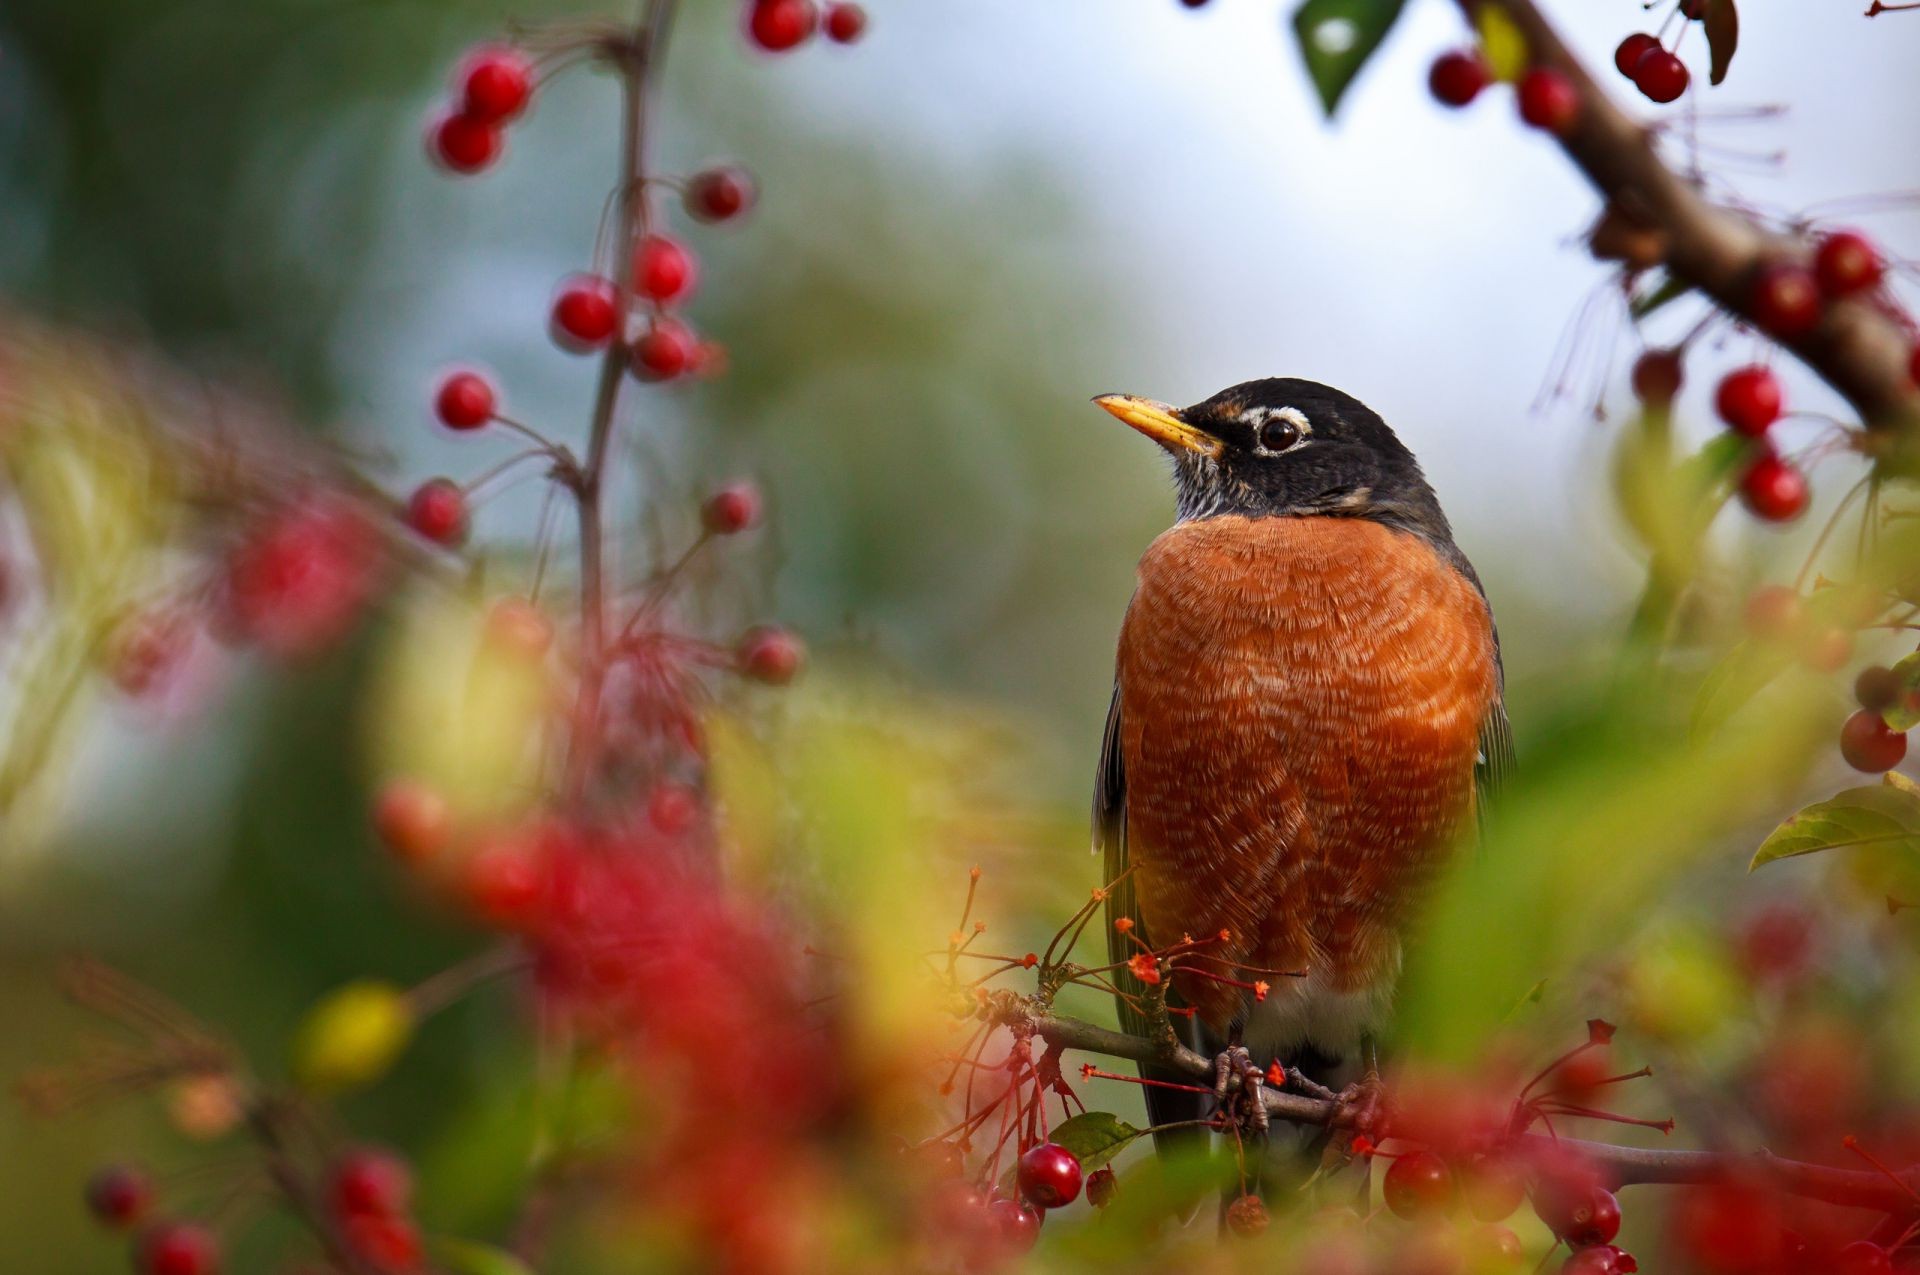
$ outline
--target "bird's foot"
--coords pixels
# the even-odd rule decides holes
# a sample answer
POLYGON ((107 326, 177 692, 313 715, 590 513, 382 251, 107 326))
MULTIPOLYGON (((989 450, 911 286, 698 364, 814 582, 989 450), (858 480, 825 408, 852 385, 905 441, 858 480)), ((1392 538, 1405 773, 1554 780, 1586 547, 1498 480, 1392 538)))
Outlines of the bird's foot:
POLYGON ((1339 1127, 1352 1129, 1356 1134, 1373 1138, 1384 1124, 1387 1106, 1385 1085, 1378 1073, 1370 1069, 1358 1080, 1334 1096, 1336 1111, 1333 1123, 1339 1127))
POLYGON ((1264 1073, 1253 1061, 1249 1050, 1235 1043, 1214 1058, 1214 1094, 1222 1120, 1264 1134, 1270 1125, 1262 1091, 1264 1073), (1239 1082, 1237 1087, 1229 1088, 1235 1078, 1239 1082))

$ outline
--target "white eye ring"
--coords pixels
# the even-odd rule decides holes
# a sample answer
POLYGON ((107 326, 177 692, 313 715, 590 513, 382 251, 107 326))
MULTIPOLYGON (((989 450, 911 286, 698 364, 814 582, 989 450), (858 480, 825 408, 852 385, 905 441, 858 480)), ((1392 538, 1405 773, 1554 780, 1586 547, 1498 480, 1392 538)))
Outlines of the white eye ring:
POLYGON ((1254 438, 1256 451, 1262 454, 1275 455, 1295 449, 1311 436, 1311 425, 1305 414, 1291 405, 1278 408, 1258 408, 1243 414, 1240 419, 1249 426, 1254 438), (1270 446, 1266 441, 1266 436, 1276 423, 1291 426, 1292 440, 1278 447, 1270 446))

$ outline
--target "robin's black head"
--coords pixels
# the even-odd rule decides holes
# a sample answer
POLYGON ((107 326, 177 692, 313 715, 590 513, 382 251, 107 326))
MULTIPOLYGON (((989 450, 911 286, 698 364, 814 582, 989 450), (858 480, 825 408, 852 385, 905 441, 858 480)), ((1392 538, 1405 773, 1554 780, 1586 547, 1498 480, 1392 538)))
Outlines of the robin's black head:
POLYGON ((1450 528, 1415 458, 1380 417, 1353 397, 1323 384, 1295 378, 1272 378, 1238 384, 1184 410, 1126 395, 1106 395, 1093 400, 1104 409, 1162 445, 1174 459, 1179 517, 1184 521, 1224 515, 1263 516, 1343 516, 1376 519, 1441 543, 1450 542, 1450 528))

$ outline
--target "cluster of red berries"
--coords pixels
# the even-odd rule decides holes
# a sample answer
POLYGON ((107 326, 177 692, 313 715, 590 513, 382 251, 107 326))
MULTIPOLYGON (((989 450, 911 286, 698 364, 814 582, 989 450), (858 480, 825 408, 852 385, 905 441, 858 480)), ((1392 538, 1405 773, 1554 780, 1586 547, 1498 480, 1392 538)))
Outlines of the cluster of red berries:
POLYGON ((523 113, 531 100, 535 84, 533 66, 520 51, 507 46, 487 45, 472 51, 457 68, 453 103, 430 123, 427 136, 429 153, 437 163, 453 173, 474 174, 492 165, 504 151, 504 128, 523 113))
MULTIPOLYGON (((1527 69, 1516 83, 1516 104, 1521 119, 1530 126, 1559 136, 1568 133, 1578 120, 1582 106, 1579 91, 1570 77, 1557 68, 1540 66, 1527 69)), ((1478 49, 1460 49, 1441 54, 1430 67, 1429 88, 1435 98, 1443 104, 1457 109, 1468 105, 1493 83, 1493 72, 1478 49)))
POLYGON ((1684 93, 1690 82, 1690 71, 1676 53, 1664 47, 1658 37, 1647 33, 1633 33, 1624 38, 1615 51, 1614 62, 1620 73, 1630 79, 1649 100, 1663 104, 1674 102, 1684 93))
POLYGON ((1028 1252, 1036 1243, 1046 1212, 1073 1203, 1085 1189, 1089 1199, 1101 1207, 1111 1200, 1115 1184, 1112 1171, 1103 1169, 1084 1176, 1081 1161, 1066 1148, 1050 1141, 1031 1145, 1019 1158, 1015 1169, 1016 1190, 1008 1194, 960 1178, 946 1183, 934 1197, 934 1225, 943 1242, 958 1244, 967 1269, 986 1269, 1009 1262, 1028 1252))
POLYGON ((861 6, 848 0, 835 0, 825 6, 824 16, 814 0, 750 0, 745 16, 747 36, 755 46, 770 52, 784 52, 799 46, 821 29, 835 44, 852 44, 866 32, 867 15, 861 6))
POLYGON ((215 1233, 200 1224, 173 1219, 150 1220, 155 1194, 152 1180, 139 1169, 125 1165, 111 1165, 96 1171, 85 1187, 87 1209, 100 1224, 116 1231, 133 1232, 133 1267, 138 1275, 216 1275, 221 1266, 221 1247, 215 1233))
POLYGON ((1885 714, 1894 707, 1913 708, 1916 695, 1893 670, 1882 666, 1872 666, 1861 671, 1854 682, 1854 696, 1860 708, 1843 723, 1839 741, 1842 754, 1849 765, 1864 773, 1883 773, 1898 765, 1906 756, 1908 745, 1907 733, 1889 727, 1885 714))
MULTIPOLYGON (((1859 709, 1846 719, 1839 736, 1840 750, 1848 764, 1865 773, 1883 773, 1898 765, 1907 755, 1907 733, 1889 727, 1886 714, 1898 707, 1904 714, 1920 708, 1920 696, 1895 669, 1874 665, 1860 671, 1852 689, 1859 709)), ((1831 620, 1815 622, 1800 594, 1783 585, 1767 585, 1755 591, 1746 601, 1744 617, 1748 630, 1756 640, 1794 649, 1803 663, 1817 671, 1831 674, 1842 669, 1853 653, 1854 639, 1848 629, 1831 620)), ((1874 603, 1862 601, 1854 618, 1864 622, 1871 620, 1874 603)))
POLYGON ((369 1266, 383 1272, 407 1272, 419 1269, 424 1255, 420 1233, 410 1214, 413 1180, 408 1164, 391 1152, 373 1148, 358 1148, 341 1155, 329 1169, 327 1204, 346 1244, 369 1266))

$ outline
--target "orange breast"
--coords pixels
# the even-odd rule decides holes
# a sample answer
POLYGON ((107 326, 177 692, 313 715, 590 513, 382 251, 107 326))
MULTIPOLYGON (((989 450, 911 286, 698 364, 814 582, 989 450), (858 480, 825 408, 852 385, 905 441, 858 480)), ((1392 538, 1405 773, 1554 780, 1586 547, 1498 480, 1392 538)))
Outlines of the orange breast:
MULTIPOLYGON (((1470 822, 1478 731, 1498 690, 1489 611, 1476 589, 1419 538, 1363 519, 1219 517, 1177 525, 1156 540, 1139 564, 1139 586, 1124 623, 1119 660, 1130 855, 1137 871, 1141 919, 1157 943, 1230 929, 1235 960, 1276 969, 1312 969, 1333 992, 1364 991, 1392 978, 1399 960, 1399 937, 1420 889, 1470 822)), ((1180 990, 1217 1029, 1240 1009, 1241 993, 1218 983, 1181 979, 1180 990)))

